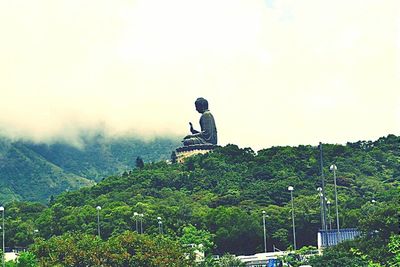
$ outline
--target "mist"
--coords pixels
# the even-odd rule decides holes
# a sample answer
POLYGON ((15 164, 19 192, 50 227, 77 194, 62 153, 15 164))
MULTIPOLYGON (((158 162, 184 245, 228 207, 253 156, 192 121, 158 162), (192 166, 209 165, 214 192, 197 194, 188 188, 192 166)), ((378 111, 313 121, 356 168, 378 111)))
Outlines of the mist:
POLYGON ((279 145, 316 144, 320 141, 335 143, 371 139, 400 132, 400 97, 397 91, 400 84, 400 3, 396 1, 288 1, 186 1, 85 1, 71 0, 59 1, 44 0, 40 1, 1 1, 0 6, 0 30, 2 37, 0 44, 0 134, 15 139, 24 139, 36 142, 53 142, 58 139, 78 145, 81 132, 100 129, 110 136, 132 135, 147 139, 163 136, 180 138, 189 133, 189 121, 197 128, 200 115, 195 111, 194 102, 197 97, 205 97, 216 120, 220 144, 232 143, 256 149, 279 145))

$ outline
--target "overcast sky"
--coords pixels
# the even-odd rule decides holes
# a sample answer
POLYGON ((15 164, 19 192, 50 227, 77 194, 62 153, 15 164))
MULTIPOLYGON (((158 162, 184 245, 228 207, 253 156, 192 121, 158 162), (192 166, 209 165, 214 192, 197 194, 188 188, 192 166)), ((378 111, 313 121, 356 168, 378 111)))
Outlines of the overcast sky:
POLYGON ((73 0, 0 1, 0 134, 42 140, 61 138, 73 139, 79 129, 105 127, 112 133, 132 132, 145 137, 170 134, 185 136, 188 132, 188 122, 192 121, 198 129, 199 114, 194 109, 194 100, 201 96, 207 98, 216 121, 221 144, 233 143, 258 149, 278 145, 316 144, 320 141, 334 143, 362 140, 372 140, 391 133, 400 135, 400 0, 345 0, 341 1, 305 0, 204 0, 200 1, 184 0, 135 1, 73 0))

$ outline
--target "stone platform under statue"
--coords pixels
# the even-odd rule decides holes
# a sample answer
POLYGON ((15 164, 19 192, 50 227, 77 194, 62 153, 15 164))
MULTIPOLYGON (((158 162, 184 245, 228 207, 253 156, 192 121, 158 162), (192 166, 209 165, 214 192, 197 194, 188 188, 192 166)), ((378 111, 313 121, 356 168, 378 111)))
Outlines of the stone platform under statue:
POLYGON ((211 144, 198 144, 196 145, 192 145, 180 147, 176 149, 176 161, 179 163, 183 163, 186 158, 196 155, 201 154, 205 154, 211 151, 218 146, 211 144))

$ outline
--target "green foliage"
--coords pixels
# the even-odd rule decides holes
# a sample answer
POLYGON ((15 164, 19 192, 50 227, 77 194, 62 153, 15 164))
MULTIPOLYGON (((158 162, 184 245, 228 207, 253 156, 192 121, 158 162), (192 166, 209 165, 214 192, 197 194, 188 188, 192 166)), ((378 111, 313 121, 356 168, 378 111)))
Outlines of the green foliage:
POLYGON ((22 252, 17 259, 16 263, 16 267, 34 267, 38 266, 38 263, 36 257, 33 253, 29 252, 22 252))
POLYGON ((213 241, 214 235, 209 232, 205 230, 200 230, 198 229, 194 226, 190 224, 190 225, 183 227, 182 231, 182 235, 180 238, 180 243, 186 245, 196 245, 195 249, 196 249, 202 252, 210 252, 214 247, 214 243, 213 241))
POLYGON ((302 265, 306 265, 309 263, 309 259, 318 252, 317 248, 312 246, 305 246, 300 249, 294 252, 284 256, 281 259, 287 264, 292 267, 297 267, 302 265))
POLYGON ((314 258, 310 259, 309 264, 314 267, 335 267, 339 266, 358 267, 367 267, 369 262, 365 259, 356 255, 353 250, 354 244, 351 242, 345 242, 335 247, 325 249, 322 256, 315 256, 314 258))
POLYGON ((5 262, 5 266, 8 267, 37 267, 39 266, 35 255, 31 252, 21 252, 18 257, 15 261, 9 261, 5 262))
POLYGON ((392 234, 390 241, 382 250, 384 254, 378 257, 374 253, 374 251, 363 251, 360 249, 364 249, 365 243, 368 243, 368 239, 361 239, 349 242, 344 242, 337 246, 325 250, 322 256, 317 256, 311 259, 309 262, 312 266, 324 266, 331 267, 335 266, 374 267, 395 267, 400 266, 400 236, 397 234, 392 234), (377 257, 380 262, 376 261, 377 257))
POLYGON ((171 159, 170 159, 172 164, 178 163, 177 162, 177 156, 175 151, 174 150, 171 154, 171 159))
POLYGON ((163 266, 191 266, 193 263, 190 257, 185 256, 188 252, 177 243, 171 240, 162 237, 152 238, 146 235, 139 235, 135 233, 127 231, 106 241, 101 240, 97 236, 78 233, 68 233, 61 236, 52 237, 46 241, 42 239, 38 240, 32 245, 31 250, 37 257, 40 266, 132 266, 146 266, 150 267, 163 266))
POLYGON ((221 206, 209 211, 206 218, 207 223, 207 227, 211 232, 215 233, 215 240, 218 245, 217 250, 220 253, 227 251, 237 254, 242 253, 247 254, 252 252, 259 242, 261 233, 259 224, 255 218, 241 209, 236 207, 227 207, 221 206))
POLYGON ((390 242, 388 245, 389 250, 393 255, 394 256, 390 259, 390 263, 392 267, 399 267, 400 265, 400 236, 399 234, 395 234, 391 236, 390 242))
POLYGON ((392 191, 393 197, 391 201, 384 202, 368 203, 361 207, 361 213, 359 221, 359 228, 363 231, 364 241, 359 243, 357 247, 362 253, 368 255, 370 260, 384 265, 392 255, 392 254, 386 245, 390 242, 390 238, 398 233, 399 222, 398 219, 399 215, 398 192, 392 191))
POLYGON ((224 254, 219 260, 217 266, 222 267, 245 267, 246 265, 234 256, 230 254, 226 253, 228 254, 224 254))
POLYGON ((0 203, 9 203, 13 201, 39 201, 43 203, 48 202, 51 195, 57 195, 65 191, 71 191, 85 186, 89 186, 112 174, 121 173, 128 170, 132 170, 135 166, 134 157, 139 154, 146 161, 155 161, 168 159, 172 150, 179 146, 178 140, 167 138, 160 138, 149 141, 145 141, 132 137, 122 137, 116 138, 108 137, 100 131, 95 133, 82 133, 78 142, 73 145, 61 142, 49 144, 39 144, 22 141, 12 141, 0 136, 0 203))
MULTIPOLYGON (((310 146, 288 147, 274 147, 254 153, 250 148, 241 149, 234 145, 216 148, 212 153, 191 157, 182 164, 169 164, 165 162, 147 163, 141 168, 106 178, 92 187, 64 193, 55 198, 50 206, 33 209, 28 216, 16 211, 26 204, 14 203, 15 212, 6 212, 7 230, 7 244, 24 245, 31 244, 36 237, 29 234, 32 229, 40 229, 38 236, 47 239, 73 232, 91 236, 97 233, 97 213, 95 207, 101 205, 100 223, 102 242, 108 242, 136 228, 135 212, 144 214, 142 222, 145 235, 156 235, 158 231, 157 216, 162 218, 165 237, 187 244, 204 242, 206 249, 210 248, 213 253, 252 254, 263 250, 262 210, 266 211, 267 249, 271 252, 273 245, 283 251, 292 244, 292 235, 290 194, 286 188, 290 185, 294 186, 294 204, 297 244, 299 248, 316 244, 316 235, 320 225, 320 207, 316 188, 321 185, 318 163, 318 148, 310 146)), ((328 170, 333 161, 337 166, 339 209, 341 227, 358 227, 363 233, 360 240, 349 245, 343 244, 333 249, 327 249, 323 257, 312 259, 319 266, 334 266, 341 260, 350 266, 372 262, 383 265, 394 256, 387 247, 391 235, 397 231, 400 171, 398 165, 400 161, 399 137, 389 136, 373 142, 360 142, 343 145, 324 145, 326 194, 330 201, 334 199, 333 177, 328 170), (323 258, 332 265, 322 265, 323 258), (355 255, 357 250, 367 258, 355 255)))

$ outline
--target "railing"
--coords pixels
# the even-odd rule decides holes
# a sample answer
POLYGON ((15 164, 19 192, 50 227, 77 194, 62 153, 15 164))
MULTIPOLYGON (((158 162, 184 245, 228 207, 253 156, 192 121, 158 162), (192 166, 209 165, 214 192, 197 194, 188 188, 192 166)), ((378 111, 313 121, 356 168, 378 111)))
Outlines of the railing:
POLYGON ((353 240, 360 235, 360 231, 359 231, 355 228, 344 228, 346 229, 341 229, 338 233, 336 229, 328 230, 320 230, 318 233, 318 246, 319 248, 323 248, 327 247, 334 246, 343 241, 349 240, 353 240))

